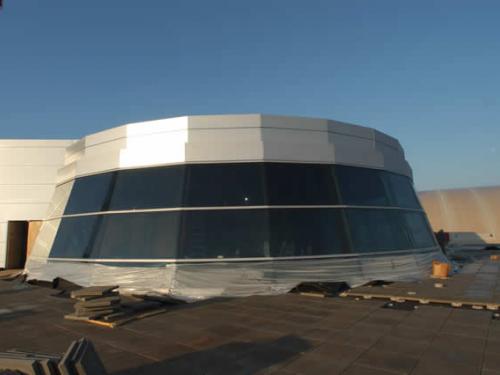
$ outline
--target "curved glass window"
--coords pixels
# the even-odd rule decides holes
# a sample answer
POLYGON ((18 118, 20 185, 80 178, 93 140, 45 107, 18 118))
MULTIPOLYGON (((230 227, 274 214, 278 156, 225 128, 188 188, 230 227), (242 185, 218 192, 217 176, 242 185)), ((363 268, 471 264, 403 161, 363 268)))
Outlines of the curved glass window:
POLYGON ((275 209, 269 211, 270 219, 269 227, 270 229, 271 256, 276 257, 326 255, 344 253, 348 253, 349 249, 347 244, 344 225, 341 220, 341 209, 275 209))
POLYGON ((261 205, 265 204, 265 188, 263 178, 263 167, 262 163, 230 163, 228 164, 200 164, 186 165, 186 178, 184 192, 183 206, 192 207, 225 206, 244 206, 261 205))
POLYGON ((152 212, 150 213, 116 214, 110 215, 101 215, 102 220, 98 230, 94 233, 95 238, 92 249, 88 257, 91 258, 110 259, 114 258, 129 259, 145 259, 176 258, 178 245, 177 244, 180 212, 152 212))
POLYGON ((391 202, 388 189, 387 182, 384 177, 387 172, 371 169, 350 167, 338 165, 334 166, 343 205, 374 206, 390 206, 391 202))
POLYGON ((364 168, 322 164, 288 163, 229 163, 225 164, 196 164, 124 170, 83 177, 76 179, 64 215, 115 210, 128 210, 189 207, 206 207, 280 205, 344 205, 394 207, 421 209, 410 178, 384 171, 364 168))
POLYGON ((269 209, 237 209, 108 214, 63 218, 49 257, 56 258, 133 259, 214 259, 268 257, 287 257, 392 251, 433 247, 435 242, 423 213, 392 209, 288 208, 269 209))
POLYGON ((67 218, 63 219, 58 230, 51 252, 50 257, 57 258, 136 259, 177 258, 177 241, 179 229, 180 212, 152 212, 150 213, 142 213, 95 215, 67 218))
POLYGON ((426 248, 436 246, 436 241, 434 235, 429 226, 425 217, 425 213, 415 212, 403 212, 404 217, 408 230, 411 234, 411 237, 413 241, 413 246, 416 248, 426 248))
POLYGON ((202 211, 188 211, 183 213, 181 236, 181 246, 179 250, 179 258, 187 259, 192 258, 215 258, 219 259, 228 258, 269 257, 269 245, 268 214, 267 210, 206 210, 202 211))
POLYGON ((413 248, 411 237, 409 232, 409 228, 405 226, 399 210, 352 209, 347 209, 347 216, 352 244, 352 251, 356 253, 405 250, 413 248))
POLYGON ((391 192, 390 194, 393 206, 408 208, 420 209, 421 207, 419 203, 411 181, 408 177, 391 173, 385 172, 388 179, 391 192))
POLYGON ((107 205, 111 196, 114 181, 115 173, 111 172, 112 173, 106 173, 82 177, 76 179, 74 184, 67 204, 65 210, 65 214, 72 214, 103 211, 107 210, 107 205))
POLYGON ((182 206, 182 191, 184 183, 184 166, 171 166, 167 168, 163 167, 147 168, 136 170, 123 170, 116 172, 116 179, 110 199, 109 210, 122 210, 152 208, 173 207, 178 207, 182 206))
POLYGON ((59 258, 83 258, 89 253, 93 245, 92 243, 94 234, 98 227, 99 216, 95 215, 91 216, 74 217, 62 219, 58 229, 57 234, 51 249, 50 257, 59 258))
POLYGON ((338 193, 335 182, 334 170, 332 166, 327 164, 303 164, 281 163, 265 163, 265 181, 269 205, 335 205, 339 203, 338 193))

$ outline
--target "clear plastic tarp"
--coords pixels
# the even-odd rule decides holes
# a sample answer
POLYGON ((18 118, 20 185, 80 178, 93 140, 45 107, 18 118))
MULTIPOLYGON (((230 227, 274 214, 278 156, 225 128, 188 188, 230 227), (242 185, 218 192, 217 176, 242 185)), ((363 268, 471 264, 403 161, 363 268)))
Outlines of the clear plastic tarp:
POLYGON ((411 251, 373 255, 368 254, 343 256, 329 258, 228 262, 221 261, 204 263, 173 263, 153 266, 104 264, 88 262, 55 261, 45 258, 30 257, 26 267, 27 279, 50 280, 59 277, 82 286, 117 284, 122 294, 165 294, 189 302, 216 297, 242 297, 252 295, 273 295, 286 293, 302 282, 345 282, 352 287, 376 280, 393 281, 413 281, 427 277, 430 273, 433 260, 448 261, 441 251, 435 248, 424 251, 411 251))

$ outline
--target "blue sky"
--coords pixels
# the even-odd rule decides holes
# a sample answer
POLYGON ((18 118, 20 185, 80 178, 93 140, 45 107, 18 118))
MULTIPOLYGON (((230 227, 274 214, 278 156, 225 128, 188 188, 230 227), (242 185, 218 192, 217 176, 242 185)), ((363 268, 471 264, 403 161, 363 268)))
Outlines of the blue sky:
POLYGON ((4 7, 0 12, 0 138, 77 138, 96 131, 130 122, 188 114, 255 113, 280 114, 330 118, 373 127, 399 138, 414 170, 416 187, 420 189, 500 184, 500 2, 477 0, 407 0, 310 0, 226 0, 156 0, 132 1, 4 0, 4 7))

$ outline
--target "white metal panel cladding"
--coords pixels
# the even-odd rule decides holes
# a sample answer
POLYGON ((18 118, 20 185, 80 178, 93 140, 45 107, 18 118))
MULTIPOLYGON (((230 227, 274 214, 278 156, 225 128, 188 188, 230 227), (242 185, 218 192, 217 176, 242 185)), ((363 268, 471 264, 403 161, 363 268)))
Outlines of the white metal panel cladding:
POLYGON ((55 187, 57 171, 64 163, 66 148, 74 141, 68 140, 0 140, 0 267, 5 266, 7 226, 8 221, 19 220, 23 221, 44 219, 55 187))
POLYGON ((399 142, 394 138, 369 128, 329 120, 267 115, 227 115, 223 116, 187 116, 125 125, 87 136, 67 150, 66 166, 58 177, 59 184, 75 177, 116 169, 195 162, 267 161, 335 163, 384 169, 410 176, 411 172, 399 142))

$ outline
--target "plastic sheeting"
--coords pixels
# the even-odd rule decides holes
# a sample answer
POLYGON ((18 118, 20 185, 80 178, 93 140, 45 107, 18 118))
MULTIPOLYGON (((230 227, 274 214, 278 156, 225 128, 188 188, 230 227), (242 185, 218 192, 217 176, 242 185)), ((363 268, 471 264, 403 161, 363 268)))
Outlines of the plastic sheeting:
POLYGON ((48 280, 60 277, 82 286, 115 284, 120 286, 121 293, 157 293, 166 294, 189 302, 215 297, 240 297, 252 295, 273 295, 286 293, 302 282, 345 282, 352 286, 357 286, 373 280, 400 281, 408 281, 422 279, 430 274, 432 260, 447 261, 439 248, 429 250, 382 255, 343 256, 320 259, 283 260, 197 263, 173 263, 153 266, 149 265, 143 266, 117 266, 87 262, 57 262, 33 257, 29 259, 26 270, 29 279, 48 280))

